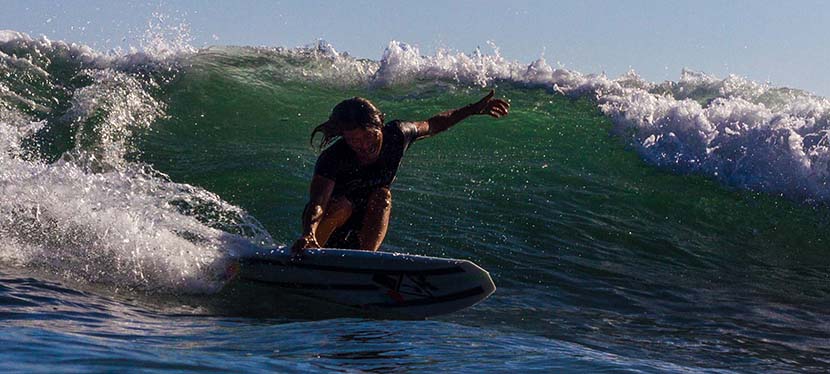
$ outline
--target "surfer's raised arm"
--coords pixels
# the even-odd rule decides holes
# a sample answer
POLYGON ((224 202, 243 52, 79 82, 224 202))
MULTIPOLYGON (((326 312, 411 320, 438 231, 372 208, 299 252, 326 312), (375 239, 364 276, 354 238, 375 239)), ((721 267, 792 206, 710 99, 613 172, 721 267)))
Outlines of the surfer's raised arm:
POLYGON ((460 108, 443 112, 432 117, 425 121, 415 122, 418 129, 419 139, 425 138, 436 134, 446 130, 456 124, 473 115, 488 115, 497 118, 507 115, 509 111, 510 104, 505 100, 493 98, 495 91, 491 90, 489 94, 477 102, 460 108))

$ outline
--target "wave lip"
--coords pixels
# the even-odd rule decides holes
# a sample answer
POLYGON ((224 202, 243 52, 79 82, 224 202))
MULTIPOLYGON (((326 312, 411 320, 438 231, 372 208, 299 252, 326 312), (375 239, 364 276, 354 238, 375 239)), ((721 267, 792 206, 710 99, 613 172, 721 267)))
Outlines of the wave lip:
POLYGON ((799 91, 774 88, 732 76, 722 80, 710 76, 685 74, 683 79, 674 86, 674 92, 656 93, 660 87, 650 90, 623 88, 600 98, 600 108, 615 122, 615 132, 627 139, 647 162, 682 173, 698 173, 710 176, 728 185, 778 194, 806 201, 827 201, 830 197, 830 150, 828 146, 830 126, 830 100, 799 91))
MULTIPOLYGON (((471 54, 440 50, 431 56, 422 55, 418 48, 401 42, 391 41, 378 62, 355 59, 321 40, 316 45, 303 48, 264 50, 253 48, 203 50, 195 55, 219 53, 231 59, 235 55, 261 58, 262 51, 269 53, 266 60, 282 62, 279 66, 298 79, 313 79, 339 84, 395 85, 417 80, 449 80, 465 84, 484 86, 497 81, 548 87, 563 94, 575 97, 587 96, 596 100, 600 109, 614 122, 614 131, 636 150, 646 162, 680 173, 696 173, 709 176, 727 185, 778 194, 808 202, 827 201, 830 197, 829 105, 828 100, 799 90, 776 87, 733 76, 723 79, 685 69, 677 82, 650 83, 632 71, 612 80, 602 74, 585 74, 569 69, 551 67, 544 58, 525 64, 504 58, 491 42, 492 54, 477 50, 471 54), (310 61, 298 65, 290 61, 310 61)), ((145 39, 158 45, 159 58, 147 53, 102 55, 84 46, 33 38, 15 31, 0 31, 0 54, 8 66, 32 65, 27 68, 40 76, 49 75, 37 61, 38 56, 73 61, 99 69, 112 68, 123 72, 137 71, 176 55, 192 56, 195 50, 185 43, 163 43, 151 31, 145 39), (7 54, 10 50, 26 52, 30 58, 24 59, 7 54)), ((8 100, 42 109, 48 105, 4 87, 1 91, 8 100)))
POLYGON ((643 80, 633 70, 613 80, 603 75, 585 74, 562 68, 553 68, 542 58, 527 65, 503 59, 496 48, 494 55, 486 55, 478 51, 471 55, 441 51, 432 56, 422 56, 417 48, 393 40, 384 53, 374 80, 381 84, 397 84, 411 80, 442 79, 483 86, 498 81, 549 87, 558 92, 575 97, 589 96, 597 101, 599 108, 614 122, 614 132, 635 148, 646 162, 680 173, 694 173, 706 175, 730 186, 779 194, 806 202, 829 201, 830 194, 830 100, 799 90, 770 86, 733 75, 724 79, 685 69, 677 82, 652 83, 643 80))

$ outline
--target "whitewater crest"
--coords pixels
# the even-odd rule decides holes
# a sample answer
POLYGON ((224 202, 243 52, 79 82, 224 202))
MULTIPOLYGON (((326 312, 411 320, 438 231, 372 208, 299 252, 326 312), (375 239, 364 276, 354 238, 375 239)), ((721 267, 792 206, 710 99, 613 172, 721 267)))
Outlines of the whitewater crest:
POLYGON ((627 139, 647 161, 683 173, 691 172, 708 175, 728 185, 775 193, 806 201, 827 201, 830 197, 830 136, 830 100, 794 90, 774 88, 733 76, 722 80, 697 73, 684 72, 680 82, 656 87, 651 90, 622 87, 600 97, 600 108, 614 120, 616 132, 627 139))
POLYGON ((727 185, 778 194, 808 202, 830 201, 830 100, 800 90, 770 86, 733 75, 723 79, 685 69, 677 82, 650 83, 631 71, 615 79, 608 78, 603 74, 585 74, 562 68, 553 68, 543 57, 527 65, 504 59, 496 47, 491 55, 477 50, 470 55, 439 50, 434 56, 423 56, 416 47, 394 41, 386 48, 376 72, 369 80, 379 84, 398 84, 413 80, 427 79, 452 80, 460 83, 483 86, 500 81, 548 87, 557 92, 574 97, 588 96, 596 100, 600 109, 614 122, 614 132, 627 141, 647 162, 681 173, 697 173, 710 176, 727 185))
POLYGON ((215 292, 224 284, 226 268, 235 248, 249 246, 251 241, 273 246, 273 240, 257 221, 241 209, 200 188, 173 182, 166 176, 134 160, 132 140, 137 133, 151 130, 151 125, 165 114, 165 105, 152 95, 177 71, 179 60, 192 52, 186 48, 163 46, 157 55, 152 49, 128 54, 100 54, 85 46, 51 41, 43 37, 36 39, 18 32, 2 31, 0 35, 0 74, 0 105, 0 258, 1 262, 44 269, 80 281, 148 291, 196 293, 215 292))
POLYGON ((723 78, 683 69, 679 80, 659 83, 648 82, 632 71, 614 79, 602 74, 588 74, 550 65, 544 58, 525 64, 504 58, 496 46, 490 43, 490 54, 478 49, 469 54, 439 49, 434 55, 424 55, 416 46, 392 40, 385 49, 379 61, 356 59, 321 41, 314 45, 295 49, 224 47, 201 50, 195 60, 203 63, 221 61, 227 66, 238 67, 244 72, 233 72, 250 83, 255 79, 271 82, 275 79, 310 81, 336 85, 396 86, 416 82, 448 81, 469 85, 484 86, 499 82, 549 88, 554 92, 573 97, 588 97, 596 101, 601 111, 611 119, 614 125, 613 131, 637 151, 646 162, 680 173, 695 173, 709 176, 729 186, 778 194, 806 202, 825 202, 830 200, 830 122, 830 101, 800 90, 772 86, 733 75, 723 78))

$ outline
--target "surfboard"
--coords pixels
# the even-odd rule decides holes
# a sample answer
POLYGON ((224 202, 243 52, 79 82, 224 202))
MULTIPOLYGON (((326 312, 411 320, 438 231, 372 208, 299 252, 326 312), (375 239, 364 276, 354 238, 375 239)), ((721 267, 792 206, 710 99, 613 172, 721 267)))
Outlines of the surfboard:
POLYGON ((246 284, 279 292, 295 294, 368 312, 373 316, 421 319, 454 312, 474 305, 485 299, 495 291, 495 286, 488 272, 470 261, 396 253, 338 249, 313 249, 304 251, 301 257, 293 256, 289 248, 281 247, 271 249, 255 248, 239 253, 237 257, 238 268, 233 271, 234 281, 238 284, 246 284))

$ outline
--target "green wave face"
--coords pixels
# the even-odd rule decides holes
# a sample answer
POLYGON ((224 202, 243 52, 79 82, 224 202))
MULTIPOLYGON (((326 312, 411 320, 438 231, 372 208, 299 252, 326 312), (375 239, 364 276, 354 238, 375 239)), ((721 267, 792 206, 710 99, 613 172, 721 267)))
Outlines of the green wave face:
MULTIPOLYGON (((416 144, 407 154, 393 189, 394 202, 392 226, 387 241, 390 248, 434 255, 467 256, 505 266, 515 261, 539 270, 532 276, 510 269, 499 275, 508 279, 541 276, 558 261, 590 262, 593 268, 607 262, 634 277, 648 271, 671 276, 670 266, 701 268, 707 271, 743 270, 746 264, 777 266, 813 264, 823 256, 827 211, 767 195, 732 190, 702 177, 670 174, 644 164, 621 138, 609 135, 612 126, 590 99, 573 99, 542 89, 503 82, 497 85, 497 95, 512 100, 511 116, 499 120, 481 117, 469 119, 448 132, 416 144)), ((299 232, 299 219, 316 156, 307 139, 313 127, 326 119, 332 107, 345 97, 364 96, 376 103, 389 119, 419 120, 479 99, 487 90, 446 81, 416 81, 390 86, 374 86, 358 79, 332 82, 318 77, 332 66, 274 55, 257 57, 234 50, 219 56, 209 53, 198 55, 177 81, 164 89, 162 100, 168 105, 167 117, 154 125, 154 131, 141 138, 142 159, 175 180, 203 187, 256 216, 279 242, 290 243, 299 232), (324 71, 311 78, 286 71, 324 71)))

